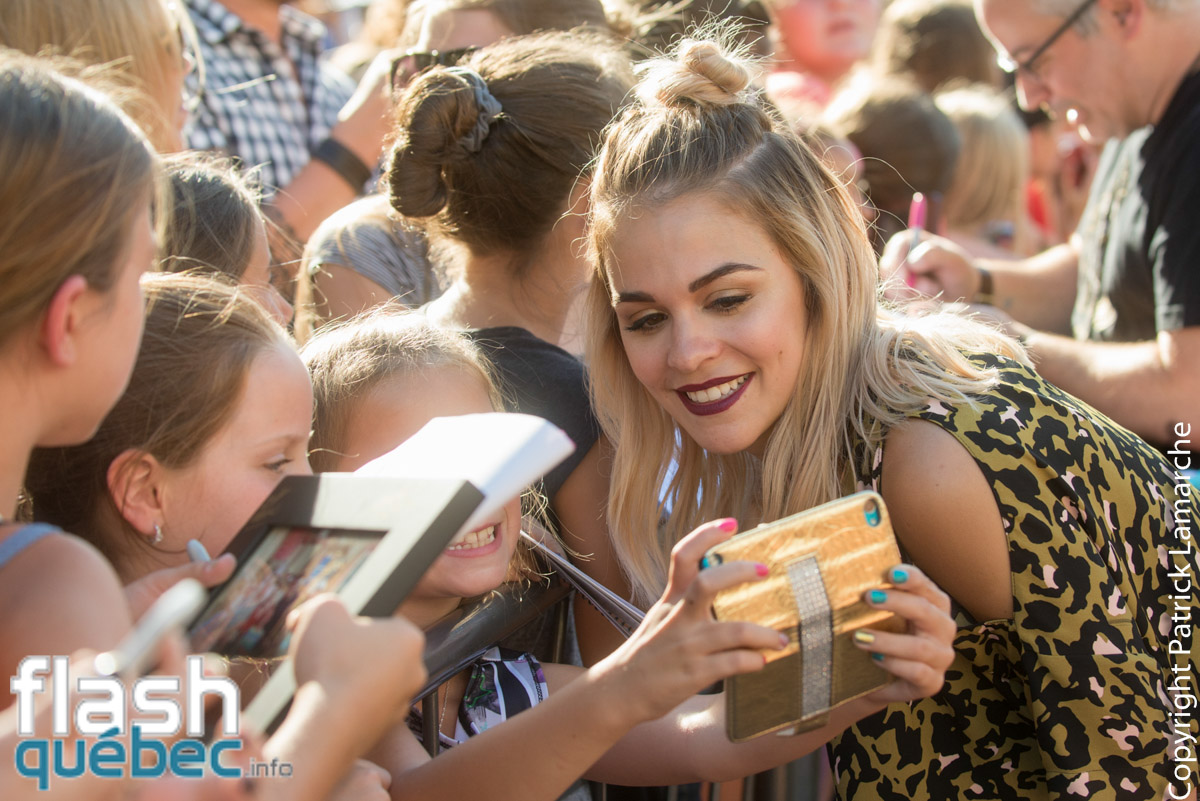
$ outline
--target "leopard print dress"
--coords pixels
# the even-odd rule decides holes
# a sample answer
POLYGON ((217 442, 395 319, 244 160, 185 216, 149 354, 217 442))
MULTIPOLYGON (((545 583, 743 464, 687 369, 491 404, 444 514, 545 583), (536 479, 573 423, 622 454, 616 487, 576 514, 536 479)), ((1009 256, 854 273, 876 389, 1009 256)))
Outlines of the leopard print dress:
MULTIPOLYGON (((1200 503, 1160 453, 1095 410, 1040 379, 1030 368, 996 355, 978 355, 973 362, 997 370, 1001 380, 973 406, 933 403, 915 416, 944 428, 966 448, 991 484, 1008 536, 1014 614, 1011 620, 975 621, 956 603, 956 655, 940 694, 911 704, 896 704, 854 725, 829 745, 830 762, 843 799, 1164 799, 1174 779, 1176 739, 1197 734, 1195 710, 1177 706, 1180 686, 1194 693, 1197 674, 1186 615, 1198 618, 1192 528, 1200 522, 1200 503), (1188 591, 1179 593, 1178 577, 1186 574, 1188 591)), ((879 489, 884 448, 859 445, 858 487, 879 489)))

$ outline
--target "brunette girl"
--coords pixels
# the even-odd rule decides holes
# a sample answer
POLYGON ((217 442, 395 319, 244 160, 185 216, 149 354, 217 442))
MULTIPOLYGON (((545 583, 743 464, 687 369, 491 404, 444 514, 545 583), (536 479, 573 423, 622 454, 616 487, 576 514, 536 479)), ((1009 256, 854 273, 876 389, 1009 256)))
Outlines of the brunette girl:
MULTIPOLYGON (((575 306, 588 270, 577 241, 582 234, 585 184, 579 179, 604 128, 621 105, 632 82, 631 62, 609 39, 581 33, 548 33, 506 40, 469 55, 457 68, 433 68, 416 77, 398 106, 398 134, 386 174, 393 207, 408 220, 419 223, 448 266, 451 282, 445 293, 423 310, 436 325, 468 332, 493 362, 511 410, 544 416, 568 434, 578 447, 573 456, 546 476, 543 486, 554 520, 570 550, 589 557, 580 564, 594 579, 625 595, 624 575, 612 558, 604 512, 608 484, 606 447, 589 407, 583 365, 567 349, 578 331, 575 306)), ((584 660, 596 660, 617 645, 605 620, 582 608, 577 615, 584 660)))
POLYGON ((277 323, 286 327, 292 318, 292 307, 275 286, 283 278, 275 274, 269 245, 268 228, 271 224, 261 210, 257 193, 228 161, 194 152, 167 157, 165 166, 173 201, 167 216, 162 261, 164 270, 174 272, 191 270, 225 276, 246 288, 249 294, 261 303, 277 323))
MULTIPOLYGON (((145 338, 139 351, 136 336, 127 336, 121 380, 103 409, 92 413, 87 443, 72 446, 69 439, 47 437, 30 461, 26 482, 36 519, 81 533, 108 558, 126 583, 185 562, 187 540, 197 540, 219 554, 285 474, 308 472, 306 452, 311 413, 311 391, 306 373, 286 335, 261 306, 222 281, 188 274, 161 274, 145 277, 145 338)), ((328 600, 308 609, 295 635, 294 657, 300 685, 291 712, 264 748, 265 758, 276 756, 294 765, 295 779, 269 782, 263 794, 324 799, 422 681, 421 635, 402 619, 378 623, 352 620, 339 603, 328 600)), ((69 602, 81 611, 63 615, 62 625, 80 645, 113 645, 120 634, 112 618, 128 626, 128 610, 70 574, 54 582, 30 580, 55 596, 60 610, 69 602), (76 625, 91 625, 93 631, 73 632, 76 625)), ((90 313, 98 329, 87 348, 116 348, 124 340, 100 336, 104 314, 123 314, 109 329, 142 331, 142 294, 134 279, 128 305, 119 300, 90 313)), ((63 632, 43 633, 41 645, 13 644, 29 653, 69 653, 63 632)), ((39 547, 53 560, 53 548, 78 541, 56 534, 48 546, 33 546, 22 568, 36 570, 39 547)), ((110 569, 91 546, 71 545, 106 566, 110 584, 120 589, 110 569)), ((153 252, 145 213, 145 250, 133 250, 140 266, 153 252)), ((25 626, 47 629, 44 616, 21 614, 25 626)), ((97 405, 96 388, 74 394, 97 405)))

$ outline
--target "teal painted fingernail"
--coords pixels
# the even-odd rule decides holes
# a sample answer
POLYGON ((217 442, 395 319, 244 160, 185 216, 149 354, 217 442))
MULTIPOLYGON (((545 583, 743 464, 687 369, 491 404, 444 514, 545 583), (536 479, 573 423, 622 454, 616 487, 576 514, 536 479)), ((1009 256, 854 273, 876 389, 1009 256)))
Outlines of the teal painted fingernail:
POLYGON ((871 653, 872 660, 873 659, 878 662, 882 662, 885 657, 882 653, 875 652, 871 653))
POLYGON ((908 570, 900 566, 892 569, 892 579, 895 583, 900 584, 904 583, 908 580, 909 576, 908 570))
POLYGON ((887 599, 887 592, 880 590, 871 590, 868 597, 871 603, 878 604, 884 603, 887 599))

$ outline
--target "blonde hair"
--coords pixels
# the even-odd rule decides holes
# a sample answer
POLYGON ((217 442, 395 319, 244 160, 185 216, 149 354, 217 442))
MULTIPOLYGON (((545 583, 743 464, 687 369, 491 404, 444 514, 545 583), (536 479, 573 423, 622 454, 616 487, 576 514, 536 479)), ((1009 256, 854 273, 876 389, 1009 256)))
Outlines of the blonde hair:
POLYGON ((183 63, 182 36, 194 41, 194 32, 180 0, 5 0, 0 5, 0 44, 33 55, 65 55, 87 64, 110 64, 114 77, 121 79, 133 94, 124 107, 161 151, 175 142, 174 109, 162 109, 155 100, 164 88, 163 65, 172 61, 183 63))
POLYGON ((840 496, 854 457, 852 441, 878 442, 888 426, 935 399, 960 403, 994 383, 994 373, 974 368, 960 349, 985 350, 1023 358, 1017 346, 994 331, 948 314, 906 319, 879 307, 878 271, 859 210, 836 177, 750 91, 750 64, 726 45, 727 31, 715 41, 683 40, 673 58, 653 62, 637 92, 642 102, 626 110, 609 129, 592 179, 590 245, 596 267, 588 298, 587 346, 593 403, 605 432, 615 446, 608 516, 616 550, 641 602, 652 600, 664 587, 670 547, 701 521, 732 514, 745 526, 785 516, 840 496), (797 272, 803 284, 808 322, 804 358, 793 396, 769 436, 761 465, 746 453, 707 453, 662 409, 634 375, 623 350, 610 277, 612 244, 625 217, 698 191, 724 204, 733 215, 758 222, 797 272), (661 526, 663 489, 672 514, 661 526), (668 467, 674 459, 679 467, 668 483, 668 467))
POLYGON ((1025 125, 1005 96, 985 86, 979 85, 946 91, 934 97, 938 108, 954 123, 959 135, 960 149, 954 176, 946 193, 944 206, 947 226, 972 233, 979 232, 997 222, 1011 223, 1017 242, 1023 238, 1020 234, 1025 215, 1025 189, 1030 173, 1029 135, 1025 125))
POLYGON ((119 272, 119 258, 126 246, 134 214, 144 213, 146 201, 161 207, 162 189, 158 179, 157 158, 142 132, 106 95, 56 71, 38 59, 0 48, 0 164, 4 164, 0 187, 0 308, 0 344, 41 314, 63 281, 73 274, 82 275, 93 289, 108 290, 119 272))

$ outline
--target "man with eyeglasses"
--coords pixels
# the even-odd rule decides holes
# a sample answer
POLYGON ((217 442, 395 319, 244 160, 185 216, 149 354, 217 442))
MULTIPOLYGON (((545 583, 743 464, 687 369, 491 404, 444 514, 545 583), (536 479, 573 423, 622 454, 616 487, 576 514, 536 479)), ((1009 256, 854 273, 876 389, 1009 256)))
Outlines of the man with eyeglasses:
MULTIPOLYGON (((274 252, 282 245, 302 245, 325 218, 355 199, 364 189, 381 155, 383 141, 388 132, 388 84, 391 53, 378 58, 356 89, 351 79, 323 60, 325 29, 318 21, 290 7, 288 0, 185 0, 196 31, 203 69, 188 77, 200 102, 187 135, 188 148, 219 151, 236 159, 245 169, 255 169, 266 209, 289 237, 271 242, 274 252)), ((293 274, 299 261, 285 258, 282 262, 293 274)))
POLYGON ((1025 343, 1042 376, 1083 399, 1152 442, 1165 445, 1180 439, 1176 425, 1195 426, 1200 438, 1200 0, 975 0, 977 15, 1000 56, 1000 64, 1014 74, 1021 106, 1074 114, 1084 137, 1106 144, 1079 228, 1069 242, 1025 260, 1008 262, 977 260, 942 238, 929 237, 908 257, 909 236, 894 237, 883 256, 883 273, 905 272, 906 284, 925 294, 991 305, 1025 343))

